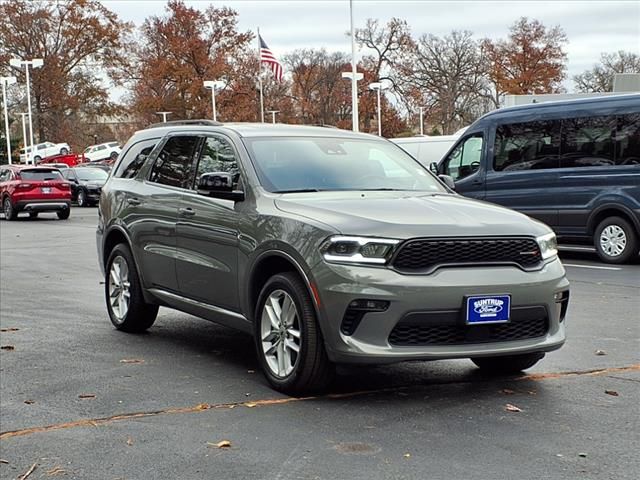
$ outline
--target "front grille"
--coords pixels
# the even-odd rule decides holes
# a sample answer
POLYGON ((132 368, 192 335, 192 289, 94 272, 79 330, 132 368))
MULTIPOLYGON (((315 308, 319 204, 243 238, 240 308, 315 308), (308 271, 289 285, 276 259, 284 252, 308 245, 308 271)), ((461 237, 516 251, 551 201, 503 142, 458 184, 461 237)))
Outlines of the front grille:
POLYGON ((539 247, 534 238, 486 238, 484 239, 423 239, 411 240, 402 245, 391 263, 398 270, 408 272, 420 272, 429 271, 444 265, 487 264, 515 264, 525 269, 532 268, 539 265, 542 259, 539 247))
MULTIPOLYGON (((416 346, 459 345, 532 339, 545 336, 549 328, 548 316, 544 307, 526 307, 512 310, 512 317, 510 323, 483 325, 466 325, 457 320, 452 320, 456 323, 448 322, 430 322, 431 313, 410 314, 396 325, 389 336, 389 344, 396 346, 416 346)), ((453 311, 450 316, 459 318, 458 311, 453 311)), ((438 317, 442 318, 442 312, 437 312, 438 317)))

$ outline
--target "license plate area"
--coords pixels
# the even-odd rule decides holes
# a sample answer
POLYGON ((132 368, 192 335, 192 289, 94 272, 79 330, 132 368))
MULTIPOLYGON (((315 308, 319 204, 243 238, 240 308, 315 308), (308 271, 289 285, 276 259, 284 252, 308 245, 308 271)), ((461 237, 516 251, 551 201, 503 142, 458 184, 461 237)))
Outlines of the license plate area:
POLYGON ((466 315, 465 320, 467 325, 477 325, 501 323, 505 323, 509 322, 510 318, 511 296, 507 294, 499 294, 495 295, 486 295, 470 296, 466 297, 466 315))
POLYGON ((41 187, 41 189, 42 193, 47 194, 51 193, 51 187, 41 187))

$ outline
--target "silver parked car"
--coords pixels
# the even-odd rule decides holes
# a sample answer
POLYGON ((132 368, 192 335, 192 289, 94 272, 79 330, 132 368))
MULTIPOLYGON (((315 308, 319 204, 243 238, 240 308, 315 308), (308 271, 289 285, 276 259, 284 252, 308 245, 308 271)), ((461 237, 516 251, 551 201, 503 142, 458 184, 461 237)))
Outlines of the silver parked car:
POLYGON ((266 377, 275 389, 294 394, 321 389, 329 383, 336 363, 386 363, 413 360, 469 358, 481 368, 496 372, 514 372, 531 367, 548 352, 563 346, 570 285, 556 251, 555 236, 548 227, 517 212, 459 196, 395 144, 374 136, 318 127, 253 124, 222 124, 206 121, 166 122, 138 132, 130 139, 102 191, 97 239, 99 262, 105 273, 105 295, 109 317, 117 329, 130 332, 146 331, 154 322, 159 306, 166 306, 254 334, 257 354, 266 377))

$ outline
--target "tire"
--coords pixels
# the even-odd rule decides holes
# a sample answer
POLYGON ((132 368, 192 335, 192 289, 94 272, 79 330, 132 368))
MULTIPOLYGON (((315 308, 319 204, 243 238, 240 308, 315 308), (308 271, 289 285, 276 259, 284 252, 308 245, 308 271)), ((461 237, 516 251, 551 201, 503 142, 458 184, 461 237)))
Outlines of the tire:
POLYGON ((57 215, 60 220, 65 220, 69 218, 70 214, 70 208, 68 208, 64 210, 60 210, 56 212, 57 215))
POLYGON ((515 374, 532 367, 545 356, 545 353, 539 352, 527 354, 491 357, 483 357, 471 358, 472 362, 482 370, 491 374, 515 374))
POLYGON ((79 208, 80 207, 87 207, 88 205, 86 197, 86 192, 82 189, 80 189, 77 196, 76 202, 79 208))
POLYGON ((29 218, 34 219, 38 217, 38 212, 30 212, 29 214, 29 218))
POLYGON ((33 163, 36 165, 40 163, 42 159, 40 156, 35 156, 33 159, 33 163))
POLYGON ((638 254, 639 247, 638 242, 638 235, 631 224, 626 220, 620 217, 608 217, 597 226, 594 233, 594 245, 598 255, 601 260, 607 263, 617 264, 626 263, 638 254))
POLYGON ((5 218, 5 220, 12 221, 17 219, 18 213, 15 209, 12 203, 10 198, 8 196, 4 198, 3 205, 3 210, 5 218))
POLYGON ((60 153, 62 155, 67 155, 69 152, 70 151, 66 148, 61 148, 60 153))
POLYGON ((272 276, 263 287, 256 306, 254 326, 255 345, 260 365, 268 381, 274 389, 292 395, 297 395, 321 391, 329 385, 334 375, 334 367, 327 356, 322 335, 319 328, 313 304, 306 287, 299 277, 291 272, 272 276), (287 319, 282 307, 288 310, 287 304, 295 308, 293 314, 287 319), (284 315, 279 316, 277 310, 284 315))
POLYGON ((154 324, 158 311, 158 305, 145 303, 135 262, 128 246, 121 242, 110 252, 105 271, 105 298, 110 319, 116 329, 131 333, 140 333, 145 331, 154 324), (128 283, 128 289, 120 287, 128 283), (129 292, 127 301, 125 292, 129 292))
POLYGON ((116 152, 111 152, 110 157, 109 155, 109 159, 115 161, 118 157, 118 153, 116 152))

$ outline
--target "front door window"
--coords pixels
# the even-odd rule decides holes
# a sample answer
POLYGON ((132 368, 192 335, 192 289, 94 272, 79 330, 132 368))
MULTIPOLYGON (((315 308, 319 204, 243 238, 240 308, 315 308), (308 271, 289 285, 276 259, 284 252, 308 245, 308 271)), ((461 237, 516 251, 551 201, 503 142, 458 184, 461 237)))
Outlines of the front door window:
POLYGON ((483 138, 481 134, 477 134, 469 137, 461 141, 446 159, 444 163, 443 173, 452 177, 455 182, 469 176, 476 172, 480 166, 483 144, 483 138))

